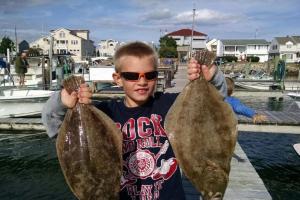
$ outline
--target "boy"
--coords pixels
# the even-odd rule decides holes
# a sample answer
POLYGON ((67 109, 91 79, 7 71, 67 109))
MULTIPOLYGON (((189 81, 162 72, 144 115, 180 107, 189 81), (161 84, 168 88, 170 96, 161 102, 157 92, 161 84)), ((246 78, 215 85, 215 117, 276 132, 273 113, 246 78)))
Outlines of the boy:
POLYGON ((259 123, 263 121, 266 121, 267 117, 266 116, 261 114, 257 114, 254 110, 247 106, 243 104, 240 100, 236 98, 231 96, 234 90, 234 82, 232 78, 226 77, 227 91, 227 95, 228 95, 225 99, 226 102, 230 104, 233 110, 236 114, 245 116, 253 119, 253 123, 259 123))
MULTIPOLYGON (((123 101, 119 101, 113 100, 109 102, 94 103, 95 106, 100 109, 113 119, 117 126, 122 131, 123 139, 123 174, 121 180, 121 184, 120 199, 145 199, 176 200, 184 200, 185 198, 181 180, 181 175, 171 146, 167 138, 166 133, 163 127, 165 117, 170 107, 178 94, 170 94, 154 93, 157 77, 158 59, 153 49, 144 43, 138 42, 133 42, 125 45, 119 48, 115 55, 115 72, 113 76, 114 81, 124 89, 125 97, 123 101)), ((77 102, 87 104, 91 103, 92 90, 82 83, 78 93, 73 92, 70 96, 65 89, 55 94, 49 99, 44 107, 43 114, 43 122, 46 126, 48 135, 52 137, 57 133, 64 116, 66 108, 72 108, 77 102)), ((225 96, 227 91, 223 74, 214 66, 209 69, 206 66, 202 66, 202 71, 206 79, 216 86, 225 96)), ((189 80, 193 80, 199 77, 200 67, 196 60, 192 59, 188 67, 188 76, 189 80)))

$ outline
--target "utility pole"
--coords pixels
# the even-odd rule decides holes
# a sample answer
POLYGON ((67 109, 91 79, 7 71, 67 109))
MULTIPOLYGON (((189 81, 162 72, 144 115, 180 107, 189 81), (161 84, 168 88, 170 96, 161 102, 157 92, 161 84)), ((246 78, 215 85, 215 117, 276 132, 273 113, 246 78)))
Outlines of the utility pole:
POLYGON ((50 78, 49 83, 49 87, 51 90, 52 86, 52 77, 53 79, 52 74, 52 66, 53 50, 53 45, 54 39, 52 35, 50 37, 50 44, 49 55, 49 59, 47 64, 48 66, 47 65, 49 72, 49 80, 50 78))
POLYGON ((255 39, 257 39, 257 35, 258 29, 256 27, 255 32, 255 39))
POLYGON ((195 5, 192 7, 194 7, 193 10, 193 14, 192 29, 191 35, 190 50, 190 59, 192 56, 193 48, 192 44, 193 46, 193 42, 194 28, 195 14, 195 5))
POLYGON ((15 27, 15 39, 16 45, 15 43, 16 47, 16 54, 20 53, 19 52, 18 44, 17 37, 16 24, 15 27))

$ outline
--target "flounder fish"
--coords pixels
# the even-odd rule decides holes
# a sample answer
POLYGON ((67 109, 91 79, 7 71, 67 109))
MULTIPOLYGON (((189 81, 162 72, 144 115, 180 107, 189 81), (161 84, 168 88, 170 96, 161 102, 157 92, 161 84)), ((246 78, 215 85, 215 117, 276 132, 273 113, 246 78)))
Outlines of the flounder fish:
MULTIPOLYGON (((66 181, 72 191, 77 198, 81 200, 90 200, 94 199, 101 200, 114 200, 119 198, 120 184, 122 168, 122 141, 121 134, 112 120, 108 116, 92 105, 88 105, 77 103, 73 109, 68 109, 64 120, 59 131, 56 143, 57 155, 66 181)), ((77 90, 80 84, 85 82, 82 77, 72 76, 64 81, 64 88, 70 93, 77 90)))
MULTIPOLYGON (((234 150, 237 138, 237 121, 231 107, 223 101, 224 98, 220 95, 217 89, 210 83, 206 81, 202 75, 199 79, 194 80, 187 84, 170 109, 166 117, 165 126, 166 131, 177 160, 184 173, 191 182, 202 195, 205 200, 210 199, 222 199, 224 195, 229 179, 230 163, 234 150)), ((197 53, 195 58, 202 64, 211 65, 215 56, 211 52, 205 51, 197 53)))

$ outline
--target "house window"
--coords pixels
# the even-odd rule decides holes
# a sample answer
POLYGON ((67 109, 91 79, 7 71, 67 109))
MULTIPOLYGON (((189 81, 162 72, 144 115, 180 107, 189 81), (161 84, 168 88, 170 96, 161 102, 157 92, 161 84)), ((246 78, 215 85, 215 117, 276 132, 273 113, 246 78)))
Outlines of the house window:
POLYGON ((277 45, 273 45, 272 48, 272 50, 277 50, 277 45))
POLYGON ((286 59, 293 59, 293 54, 285 54, 286 59))
POLYGON ((61 38, 65 38, 65 34, 62 30, 59 34, 60 39, 61 38))
POLYGON ((286 47, 287 48, 289 49, 292 48, 292 44, 287 44, 286 47))
POLYGON ((297 59, 298 58, 300 57, 300 52, 297 52, 296 55, 297 59))
POLYGON ((225 46, 225 51, 235 52, 233 51, 235 51, 235 47, 233 46, 225 46))
POLYGON ((255 50, 255 45, 249 45, 248 48, 248 50, 255 50))
POLYGON ((76 40, 71 40, 71 44, 73 45, 77 45, 78 43, 78 41, 76 40))

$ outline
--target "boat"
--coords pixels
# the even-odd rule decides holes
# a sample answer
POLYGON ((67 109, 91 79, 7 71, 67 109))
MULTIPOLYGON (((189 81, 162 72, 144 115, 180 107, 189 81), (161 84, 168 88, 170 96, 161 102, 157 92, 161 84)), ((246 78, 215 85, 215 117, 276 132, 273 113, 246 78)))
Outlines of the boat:
POLYGON ((300 92, 298 91, 296 92, 288 92, 286 95, 290 97, 295 100, 296 105, 297 103, 298 108, 300 108, 300 92))
POLYGON ((45 102, 51 96, 54 91, 46 90, 23 89, 18 89, 12 88, 14 89, 10 89, 0 90, 0 118, 20 117, 33 116, 40 116, 45 102))
POLYGON ((6 90, 1 90, 0 93, 0 102, 10 102, 15 101, 13 102, 36 101, 41 101, 46 100, 51 96, 54 91, 48 90, 43 90, 25 89, 8 89, 6 90))
POLYGON ((288 96, 296 100, 300 100, 300 92, 291 92, 287 93, 288 96))
POLYGON ((300 143, 297 143, 293 145, 294 150, 296 151, 299 156, 300 156, 300 143))
MULTIPOLYGON (((235 82, 235 86, 236 86, 243 89, 254 90, 261 90, 265 91, 270 90, 283 90, 282 85, 283 84, 274 81, 270 81, 266 80, 267 81, 259 80, 236 80, 235 82)), ((298 81, 285 81, 284 84, 284 90, 289 91, 298 91, 300 88, 300 82, 298 81)))

